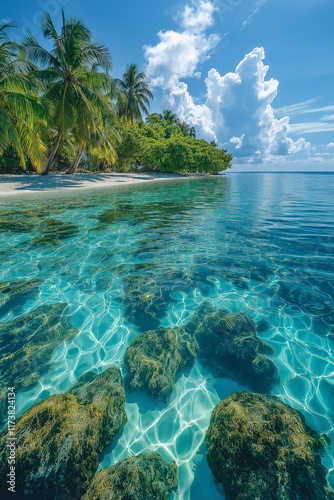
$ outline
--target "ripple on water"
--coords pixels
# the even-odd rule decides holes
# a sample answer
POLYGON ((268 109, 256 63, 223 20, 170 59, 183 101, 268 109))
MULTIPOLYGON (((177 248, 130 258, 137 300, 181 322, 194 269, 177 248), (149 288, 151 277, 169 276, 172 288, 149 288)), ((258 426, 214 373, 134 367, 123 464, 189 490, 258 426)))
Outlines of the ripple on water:
MULTIPOLYGON (((39 306, 63 302, 69 305, 66 315, 79 333, 73 341, 63 343, 54 351, 50 368, 33 388, 19 394, 18 405, 20 413, 48 395, 67 390, 81 374, 94 368, 101 372, 114 363, 124 371, 123 360, 126 348, 145 326, 136 324, 126 312, 123 298, 127 279, 137 275, 151 279, 164 295, 163 314, 158 318, 163 327, 185 324, 201 301, 209 299, 218 307, 234 312, 247 312, 256 323, 265 318, 268 324, 258 335, 275 349, 274 361, 279 370, 281 383, 272 391, 305 415, 307 422, 319 432, 327 432, 333 441, 334 373, 333 351, 334 311, 333 294, 334 284, 334 202, 333 198, 334 176, 305 176, 301 191, 299 176, 267 174, 240 175, 222 178, 180 182, 67 196, 60 195, 53 198, 51 208, 39 197, 23 202, 12 202, 16 224, 11 229, 6 218, 1 221, 2 243, 0 281, 41 278, 38 293, 24 301, 18 314, 27 314, 39 306), (58 219, 62 228, 71 228, 68 234, 54 235, 54 242, 30 243, 41 232, 35 228, 34 214, 43 209, 43 219, 58 219), (17 231, 24 224, 24 232, 17 231)), ((193 368, 179 375, 169 404, 156 403, 140 391, 127 395, 128 422, 116 443, 101 456, 101 467, 107 467, 121 459, 147 450, 158 451, 167 459, 176 461, 179 467, 179 499, 222 499, 206 462, 203 441, 212 410, 220 400, 243 387, 228 379, 216 379, 197 361, 193 368)), ((323 457, 323 462, 331 471, 328 479, 334 487, 333 449, 323 457)), ((16 315, 9 312, 1 321, 11 321, 16 315)))

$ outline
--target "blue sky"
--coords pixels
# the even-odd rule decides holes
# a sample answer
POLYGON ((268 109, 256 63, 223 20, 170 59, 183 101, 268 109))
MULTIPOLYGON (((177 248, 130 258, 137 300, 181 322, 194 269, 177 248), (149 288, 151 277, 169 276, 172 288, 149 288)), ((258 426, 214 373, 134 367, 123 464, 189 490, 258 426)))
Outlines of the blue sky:
POLYGON ((121 2, 77 0, 18 0, 14 3, 6 2, 1 9, 1 18, 15 22, 20 27, 13 31, 13 37, 20 39, 28 27, 38 39, 40 19, 44 10, 53 14, 56 23, 60 24, 60 11, 63 6, 67 15, 75 15, 83 19, 95 35, 109 45, 113 58, 114 76, 120 77, 127 63, 136 62, 145 70, 153 87, 155 98, 151 108, 155 112, 168 107, 196 128, 198 137, 215 140, 234 154, 234 170, 264 169, 323 170, 334 169, 334 37, 333 32, 334 2, 330 0, 192 0, 185 1, 161 0, 125 0, 121 2))

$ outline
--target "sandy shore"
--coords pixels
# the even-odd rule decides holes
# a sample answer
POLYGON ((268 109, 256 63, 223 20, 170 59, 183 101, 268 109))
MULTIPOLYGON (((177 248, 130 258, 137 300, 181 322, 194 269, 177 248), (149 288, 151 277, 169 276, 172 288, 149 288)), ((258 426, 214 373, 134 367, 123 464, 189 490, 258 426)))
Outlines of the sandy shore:
POLYGON ((34 175, 0 175, 0 196, 8 196, 12 195, 47 192, 62 191, 108 187, 124 186, 141 183, 153 183, 151 182, 190 178, 183 176, 170 174, 166 175, 162 174, 134 173, 102 173, 100 174, 76 174, 72 175, 58 174, 46 176, 34 175))

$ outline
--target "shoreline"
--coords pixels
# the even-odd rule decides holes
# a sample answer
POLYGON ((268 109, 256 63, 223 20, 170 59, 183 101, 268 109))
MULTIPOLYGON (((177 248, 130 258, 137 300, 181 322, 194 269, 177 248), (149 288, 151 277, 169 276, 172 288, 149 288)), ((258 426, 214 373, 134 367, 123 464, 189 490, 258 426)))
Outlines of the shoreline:
POLYGON ((25 194, 36 194, 40 193, 78 191, 89 189, 119 187, 130 186, 136 184, 154 183, 160 181, 176 180, 200 178, 200 176, 196 175, 164 174, 146 173, 105 173, 93 174, 79 173, 70 175, 62 174, 51 174, 47 176, 43 176, 35 174, 7 175, 0 175, 0 198, 25 194))

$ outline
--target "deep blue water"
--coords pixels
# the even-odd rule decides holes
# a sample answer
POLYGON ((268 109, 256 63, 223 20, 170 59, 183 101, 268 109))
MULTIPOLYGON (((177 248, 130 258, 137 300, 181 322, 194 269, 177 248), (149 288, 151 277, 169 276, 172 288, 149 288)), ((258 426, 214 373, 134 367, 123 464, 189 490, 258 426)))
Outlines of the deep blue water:
MULTIPOLYGON (((102 371, 114 363, 123 369, 123 357, 127 346, 138 334, 152 325, 130 322, 125 306, 124 296, 129 277, 143 277, 154 286, 160 286, 168 300, 161 311, 160 326, 182 325, 187 322, 198 305, 205 299, 233 312, 246 312, 256 321, 266 318, 270 329, 258 334, 276 350, 273 359, 279 371, 281 382, 272 391, 305 415, 307 422, 319 432, 327 432, 334 443, 333 421, 334 407, 334 175, 287 173, 243 173, 214 178, 162 182, 151 185, 81 192, 77 194, 43 194, 0 201, 1 212, 12 211, 10 216, 16 222, 28 221, 34 211, 40 210, 42 221, 52 217, 79 227, 79 231, 70 237, 53 242, 37 243, 32 239, 42 233, 36 226, 25 232, 11 229, 1 232, 1 281, 29 278, 43 279, 38 295, 0 317, 4 323, 41 305, 68 302, 67 314, 80 332, 73 342, 63 344, 54 351, 52 368, 41 378, 40 384, 19 394, 19 412, 49 395, 66 390, 82 373, 93 368, 102 371), (184 272, 193 278, 187 287, 177 277, 184 272)), ((214 500, 221 498, 205 460, 205 450, 202 443, 212 410, 220 400, 236 390, 247 389, 228 379, 216 379, 197 362, 193 368, 179 376, 169 404, 156 403, 140 392, 127 395, 128 422, 116 444, 101 457, 101 466, 106 467, 125 457, 146 450, 158 450, 166 459, 175 459, 179 467, 179 499, 214 500)), ((330 469, 329 480, 334 487, 333 451, 323 457, 323 463, 330 469)))

